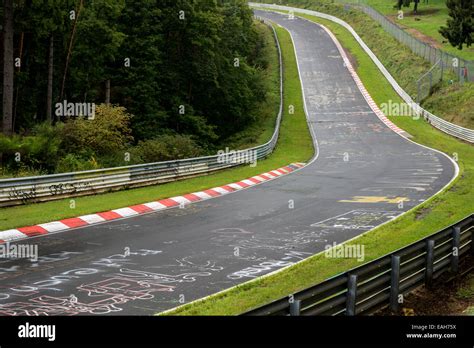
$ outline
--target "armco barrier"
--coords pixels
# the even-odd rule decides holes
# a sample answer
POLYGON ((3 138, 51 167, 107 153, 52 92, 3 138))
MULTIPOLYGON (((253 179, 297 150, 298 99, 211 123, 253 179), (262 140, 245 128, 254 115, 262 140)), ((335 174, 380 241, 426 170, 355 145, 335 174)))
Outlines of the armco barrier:
POLYGON ((459 260, 470 254, 474 257, 474 214, 473 214, 433 235, 356 268, 352 269, 297 293, 244 313, 244 315, 350 315, 369 314, 389 305, 394 311, 398 310, 400 295, 405 295, 416 288, 424 284, 429 284, 443 273, 450 271, 454 273, 458 271, 459 260))
POLYGON ((471 143, 474 143, 474 130, 473 130, 456 125, 434 115, 417 104, 399 85, 389 72, 365 43, 350 25, 344 21, 334 16, 311 10, 285 6, 262 3, 258 3, 248 2, 251 7, 263 9, 269 9, 285 11, 293 11, 293 13, 301 13, 326 19, 341 25, 349 31, 368 55, 402 99, 411 107, 416 114, 421 116, 434 127, 450 135, 471 143))
POLYGON ((251 159, 263 159, 273 152, 278 140, 283 104, 283 71, 281 51, 277 35, 274 28, 269 24, 273 30, 279 54, 280 70, 280 106, 273 135, 267 143, 248 149, 235 152, 234 160, 225 160, 217 155, 188 159, 153 163, 95 170, 42 176, 5 179, 0 180, 0 207, 72 197, 121 189, 168 182, 210 173, 219 170, 240 165, 251 159))

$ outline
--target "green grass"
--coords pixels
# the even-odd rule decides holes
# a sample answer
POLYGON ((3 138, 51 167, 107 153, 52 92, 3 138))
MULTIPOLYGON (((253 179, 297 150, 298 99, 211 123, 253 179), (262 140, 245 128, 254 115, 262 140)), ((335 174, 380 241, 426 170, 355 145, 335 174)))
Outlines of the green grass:
MULTIPOLYGON (((348 243, 365 245, 365 258, 367 262, 433 233, 459 220, 474 211, 474 202, 471 197, 474 184, 474 155, 472 146, 461 142, 436 130, 422 120, 416 120, 406 117, 391 117, 392 121, 412 135, 414 141, 440 150, 451 156, 456 152, 459 159, 460 174, 448 189, 399 218, 372 231, 348 243)), ((235 315, 296 292, 320 282, 330 277, 360 265, 355 259, 342 259, 326 258, 324 254, 320 253, 275 274, 243 284, 205 299, 185 305, 167 313, 167 315, 235 315)), ((305 15, 304 16, 326 26, 332 31, 357 62, 357 71, 364 84, 378 105, 389 100, 400 102, 401 100, 374 64, 355 40, 344 28, 332 22, 305 15)), ((283 54, 293 56, 291 47, 284 47, 283 54)), ((290 76, 286 74, 284 79, 296 79, 298 75, 290 76)), ((290 46, 289 40, 283 40, 284 44, 290 46)))
POLYGON ((464 313, 465 314, 470 315, 474 315, 474 306, 470 306, 472 307, 467 308, 464 313))
POLYGON ((465 282, 457 291, 456 295, 458 298, 465 299, 474 299, 474 274, 469 274, 471 275, 468 275, 465 282))
POLYGON ((367 0, 367 4, 378 10, 378 11, 387 16, 413 35, 415 30, 431 38, 435 42, 432 42, 436 47, 465 59, 474 60, 474 46, 468 48, 464 46, 462 51, 450 45, 449 43, 439 32, 440 27, 445 26, 449 16, 445 0, 429 0, 427 5, 420 0, 417 15, 413 14, 413 3, 410 8, 402 7, 404 14, 404 19, 398 19, 397 14, 398 10, 393 8, 396 1, 384 0, 367 0))
MULTIPOLYGON (((470 300, 471 304, 474 299, 474 274, 469 274, 471 275, 468 275, 466 280, 461 287, 457 290, 456 294, 456 298, 459 299, 466 300, 470 300)), ((462 314, 470 315, 474 315, 474 306, 470 306, 462 312, 464 313, 462 314)))
POLYGON ((442 115, 443 118, 450 122, 472 129, 474 129, 474 83, 467 83, 461 86, 458 84, 446 85, 442 88, 437 89, 432 95, 423 102, 423 107, 431 111, 435 114, 442 115))
MULTIPOLYGON (((203 190, 237 181, 296 162, 306 162, 314 155, 313 143, 307 125, 301 98, 301 90, 298 80, 287 80, 285 86, 284 105, 285 105, 280 134, 277 146, 273 154, 266 159, 259 161, 256 167, 244 166, 210 175, 171 183, 93 196, 79 197, 75 198, 76 204, 75 209, 70 209, 70 199, 0 209, 0 230, 31 225, 119 208, 203 190), (295 112, 292 116, 287 113, 289 104, 295 105, 295 112)), ((290 63, 284 62, 289 65, 285 69, 287 74, 297 74, 295 69, 290 63)), ((278 68, 273 70, 277 72, 274 84, 279 88, 278 68)), ((273 53, 277 57, 276 48, 273 53)), ((275 129, 271 123, 271 130, 275 129)), ((276 57, 273 62, 277 62, 276 57)), ((270 136, 265 139, 267 141, 270 136)))

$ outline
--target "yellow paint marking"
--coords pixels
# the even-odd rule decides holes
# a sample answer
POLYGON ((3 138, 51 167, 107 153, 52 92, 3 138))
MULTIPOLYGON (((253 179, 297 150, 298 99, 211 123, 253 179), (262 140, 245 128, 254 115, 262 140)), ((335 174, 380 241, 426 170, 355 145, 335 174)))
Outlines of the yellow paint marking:
POLYGON ((404 202, 411 201, 406 197, 399 197, 389 198, 385 196, 355 196, 350 200, 341 200, 338 202, 360 203, 384 203, 399 204, 400 202, 404 202))

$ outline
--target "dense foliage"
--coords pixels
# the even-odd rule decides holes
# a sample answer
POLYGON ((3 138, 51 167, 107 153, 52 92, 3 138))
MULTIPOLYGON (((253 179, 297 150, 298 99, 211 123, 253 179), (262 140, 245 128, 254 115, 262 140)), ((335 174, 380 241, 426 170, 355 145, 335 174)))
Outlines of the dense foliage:
MULTIPOLYGON (((13 96, 12 118, 15 136, 8 135, 6 118, 11 111, 1 109, 0 114, 4 114, 3 131, 6 135, 0 141, 4 164, 13 159, 7 156, 17 146, 23 147, 24 159, 32 155, 25 149, 41 146, 28 143, 28 139, 48 137, 51 132, 49 153, 51 158, 37 160, 49 171, 78 167, 95 167, 92 158, 102 157, 103 164, 118 164, 112 157, 123 157, 123 150, 136 146, 132 153, 144 160, 153 159, 152 153, 162 154, 156 159, 202 154, 236 132, 243 130, 258 120, 258 105, 266 96, 262 75, 268 63, 263 53, 265 43, 252 21, 252 12, 243 0, 13 0, 13 50, 15 60, 14 81, 12 89, 4 80, 2 94, 13 96), (101 116, 93 120, 71 120, 55 115, 56 103, 104 103, 117 106, 117 110, 110 110, 104 105, 97 113, 101 116), (63 157, 53 160, 56 141, 63 157), (174 144, 187 150, 172 150, 174 144), (119 132, 121 137, 113 138, 119 132)), ((3 31, 0 60, 9 52, 3 31)), ((2 24, 8 16, 6 3, 11 0, 3 0, 4 7, 0 11, 2 24)))
POLYGON ((462 49, 464 44, 468 47, 470 47, 474 41, 474 0, 446 0, 446 6, 448 7, 450 19, 448 19, 446 27, 442 27, 439 32, 446 38, 447 38, 452 46, 462 49))

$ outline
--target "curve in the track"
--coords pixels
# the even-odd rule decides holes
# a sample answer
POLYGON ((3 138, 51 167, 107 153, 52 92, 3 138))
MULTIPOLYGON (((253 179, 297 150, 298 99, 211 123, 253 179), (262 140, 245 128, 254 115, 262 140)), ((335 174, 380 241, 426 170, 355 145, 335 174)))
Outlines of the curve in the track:
POLYGON ((211 294, 290 265, 324 249, 326 245, 345 241, 395 217, 412 208, 439 191, 452 180, 457 170, 450 159, 438 152, 419 146, 395 133, 382 123, 371 110, 348 71, 333 41, 321 27, 300 19, 289 20, 281 14, 259 12, 259 16, 266 17, 288 29, 293 38, 303 86, 309 126, 315 136, 319 152, 316 160, 299 172, 236 193, 190 205, 183 209, 174 209, 15 243, 37 245, 40 256, 37 261, 0 260, 0 315, 152 314, 211 294))

